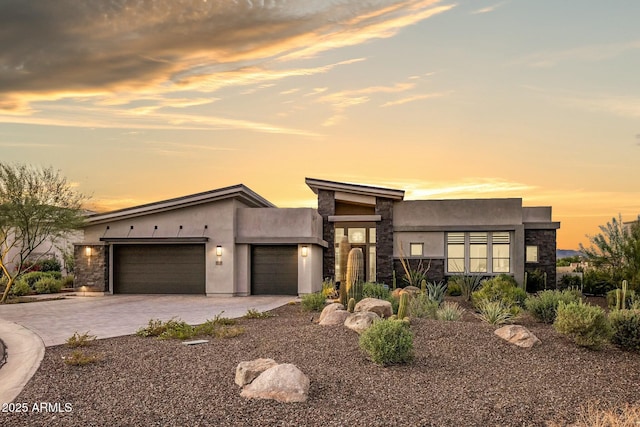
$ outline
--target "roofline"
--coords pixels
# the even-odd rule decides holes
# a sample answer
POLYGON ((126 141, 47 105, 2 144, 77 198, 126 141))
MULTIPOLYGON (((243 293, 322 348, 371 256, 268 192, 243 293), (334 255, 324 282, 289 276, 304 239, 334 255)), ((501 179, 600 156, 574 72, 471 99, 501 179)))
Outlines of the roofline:
POLYGON ((320 189, 321 190, 338 191, 347 193, 381 197, 396 200, 402 200, 406 191, 402 190, 348 183, 309 178, 305 178, 305 182, 316 195, 320 189))
POLYGON ((119 220, 186 207, 232 198, 238 199, 251 207, 276 207, 276 206, 252 190, 242 184, 236 185, 194 194, 141 205, 88 216, 86 219, 86 225, 92 225, 110 221, 119 220))

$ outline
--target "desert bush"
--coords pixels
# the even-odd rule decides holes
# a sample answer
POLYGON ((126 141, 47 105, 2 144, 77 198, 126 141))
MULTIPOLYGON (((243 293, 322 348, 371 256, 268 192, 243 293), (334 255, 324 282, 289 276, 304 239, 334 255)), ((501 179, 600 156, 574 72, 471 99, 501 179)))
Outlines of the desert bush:
POLYGON ((558 283, 557 289, 561 290, 568 289, 582 289, 582 278, 577 275, 565 274, 560 280, 559 285, 558 283))
POLYGON ((610 325, 603 309, 599 307, 583 303, 582 301, 578 302, 565 303, 561 301, 558 305, 556 318, 553 324, 554 329, 560 333, 571 337, 577 345, 594 349, 598 349, 608 340, 612 333, 610 325))
POLYGON ((324 295, 320 292, 321 293, 316 293, 308 294, 304 295, 301 299, 302 308, 306 311, 322 311, 326 303, 326 299, 324 295))
POLYGON ((411 360, 413 355, 413 335, 408 324, 402 321, 385 319, 374 322, 374 324, 362 333, 359 339, 359 346, 371 359, 374 363, 385 365, 405 363, 411 360))
POLYGON ((528 271, 526 274, 526 291, 531 293, 535 293, 539 291, 547 289, 546 280, 546 275, 541 269, 537 269, 533 271, 528 271))
POLYGON ((261 312, 255 309, 251 308, 249 308, 244 316, 244 318, 251 319, 261 319, 273 317, 276 315, 268 311, 265 311, 261 312))
POLYGON ((585 294, 600 295, 606 295, 611 290, 616 288, 616 284, 608 272, 596 269, 589 269, 584 273, 583 284, 583 291, 585 294))
POLYGON ((546 323, 552 323, 555 321, 558 305, 560 301, 565 303, 577 302, 581 301, 581 295, 579 291, 563 290, 565 291, 549 290, 539 292, 539 293, 526 299, 525 304, 526 309, 539 321, 546 323))
POLYGON ((419 293, 413 297, 409 297, 408 310, 408 314, 413 317, 424 318, 430 318, 434 319, 436 311, 439 307, 440 303, 431 299, 428 294, 424 293, 419 293))
POLYGON ((12 286, 11 290, 9 292, 10 295, 15 296, 22 296, 27 295, 32 292, 32 289, 27 282, 21 279, 18 279, 12 286))
POLYGON ((81 347, 85 347, 91 345, 95 341, 96 337, 95 335, 89 335, 88 331, 80 335, 77 331, 70 337, 66 341, 67 346, 73 348, 81 347))
POLYGON ((326 278, 323 282, 322 285, 322 293, 325 298, 329 298, 333 299, 338 297, 337 291, 336 289, 335 282, 331 279, 326 278))
POLYGON ((61 272, 61 264, 55 256, 43 258, 35 262, 26 262, 23 266, 23 271, 38 272, 61 272))
POLYGON ((466 274, 462 275, 457 275, 450 278, 449 281, 457 284, 460 288, 462 295, 466 301, 470 301, 472 293, 479 289, 481 285, 482 280, 482 276, 476 275, 469 275, 466 274))
POLYGON ((64 363, 68 365, 77 366, 82 366, 100 361, 102 357, 97 354, 88 354, 81 350, 74 350, 70 356, 63 357, 64 363))
POLYGON ((39 294, 59 293, 62 287, 62 281, 51 277, 45 277, 35 282, 35 291, 39 294))
POLYGON ((487 323, 494 325, 500 325, 513 322, 517 316, 513 311, 514 306, 506 306, 500 301, 493 301, 485 299, 477 301, 476 309, 479 311, 475 316, 487 323))
POLYGON ((447 294, 451 296, 459 296, 463 293, 462 292, 460 285, 454 280, 449 280, 448 284, 447 285, 447 294))
POLYGON ((435 317, 437 320, 450 321, 459 321, 462 317, 466 309, 461 308, 456 302, 445 301, 435 312, 435 317))
MULTIPOLYGON (((515 306, 520 307, 524 307, 524 303, 527 297, 526 292, 522 289, 518 287, 516 282, 509 276, 505 275, 501 275, 484 281, 479 289, 472 293, 472 299, 473 305, 477 308, 479 302, 484 300, 493 301, 499 301, 505 306, 510 308, 515 306)), ((514 310, 516 315, 518 310, 514 310)))
POLYGON ((387 286, 383 284, 377 283, 367 282, 363 284, 363 298, 375 298, 385 300, 387 300, 391 294, 391 292, 387 286))
POLYGON ((609 313, 609 319, 612 330, 611 342, 616 345, 626 350, 639 351, 640 353, 640 310, 615 310, 609 313))
POLYGON ((158 319, 151 319, 146 327, 141 328, 136 331, 136 335, 144 337, 150 337, 152 336, 161 338, 161 339, 182 337, 189 338, 194 335, 193 329, 194 328, 182 321, 173 318, 165 322, 158 319))
POLYGON ((35 289, 35 283, 44 278, 52 278, 51 274, 49 272, 33 271, 31 272, 25 273, 19 276, 19 280, 26 282, 31 289, 35 289))

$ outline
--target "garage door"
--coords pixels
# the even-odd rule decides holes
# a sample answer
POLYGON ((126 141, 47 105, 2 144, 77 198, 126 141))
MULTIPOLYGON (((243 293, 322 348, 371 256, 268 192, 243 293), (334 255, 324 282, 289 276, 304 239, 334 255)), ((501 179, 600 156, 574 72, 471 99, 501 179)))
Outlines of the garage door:
POLYGON ((297 246, 253 246, 251 256, 252 287, 251 292, 254 295, 266 294, 271 295, 298 295, 298 276, 297 253, 297 246))
POLYGON ((205 245, 177 244, 157 245, 114 245, 113 258, 113 275, 114 293, 136 293, 181 294, 205 294, 205 245))

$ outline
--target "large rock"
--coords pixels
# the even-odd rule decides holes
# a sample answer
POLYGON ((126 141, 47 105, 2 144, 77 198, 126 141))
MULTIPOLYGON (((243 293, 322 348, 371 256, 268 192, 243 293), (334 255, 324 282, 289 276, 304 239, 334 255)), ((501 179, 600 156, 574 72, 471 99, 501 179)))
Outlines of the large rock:
POLYGON ((524 348, 530 348, 542 342, 537 337, 523 326, 517 325, 507 325, 496 330, 495 334, 511 343, 524 348))
POLYGON ((360 334, 370 327, 375 321, 381 319, 376 313, 372 312, 355 312, 348 316, 344 323, 345 327, 346 327, 360 334))
POLYGON ((379 317, 384 318, 390 317, 393 313, 391 304, 389 301, 372 298, 365 298, 357 303, 354 309, 354 312, 372 312, 378 315, 379 317))
POLYGON ((282 402, 303 402, 307 400, 308 393, 310 382, 308 377, 293 364, 280 364, 264 371, 252 382, 243 388, 241 395, 246 398, 272 399, 282 402))
POLYGON ((348 311, 344 310, 337 309, 330 312, 323 317, 319 324, 325 326, 338 325, 342 325, 346 319, 350 314, 348 311))
POLYGON ((321 313, 319 319, 320 323, 329 313, 331 313, 337 310, 345 310, 345 306, 339 303, 333 303, 326 306, 321 313))
POLYGON ((278 364, 272 359, 261 358, 250 361, 244 361, 239 363, 236 368, 235 383, 241 387, 252 382, 257 377, 264 371, 278 364))
POLYGON ((407 286, 403 288, 397 288, 392 292, 392 296, 395 298, 399 298, 401 294, 406 293, 407 293, 412 297, 414 297, 421 292, 421 289, 414 286, 407 286))

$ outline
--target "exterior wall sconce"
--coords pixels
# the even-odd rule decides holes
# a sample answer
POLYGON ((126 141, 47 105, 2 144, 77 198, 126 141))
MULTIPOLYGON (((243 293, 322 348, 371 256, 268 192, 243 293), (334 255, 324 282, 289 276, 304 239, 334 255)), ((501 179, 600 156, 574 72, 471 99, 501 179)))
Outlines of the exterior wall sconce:
POLYGON ((86 246, 85 249, 85 256, 87 257, 91 257, 93 254, 92 248, 90 246, 86 246))
POLYGON ((301 251, 301 256, 303 257, 307 257, 308 255, 308 247, 306 246, 302 246, 301 251))
POLYGON ((217 259, 216 260, 216 265, 222 265, 222 247, 221 245, 217 245, 215 251, 217 259))

